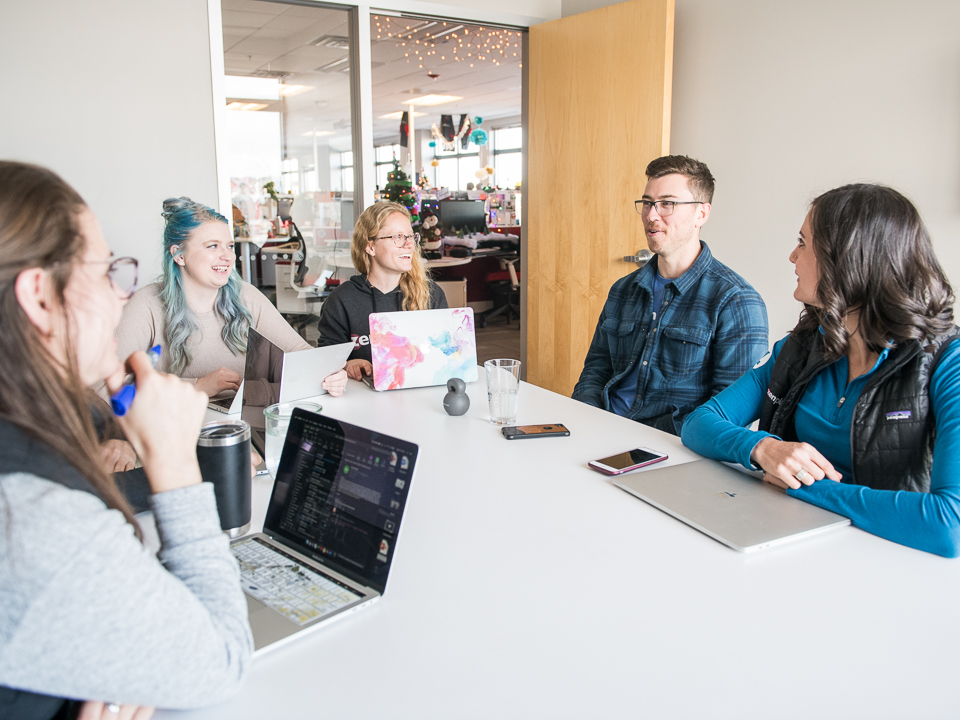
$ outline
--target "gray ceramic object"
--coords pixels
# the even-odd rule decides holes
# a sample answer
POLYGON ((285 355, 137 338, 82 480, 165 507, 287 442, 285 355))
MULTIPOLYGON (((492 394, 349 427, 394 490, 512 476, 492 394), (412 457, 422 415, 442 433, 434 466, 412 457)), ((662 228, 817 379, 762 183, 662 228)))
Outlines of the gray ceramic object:
POLYGON ((452 416, 460 416, 464 414, 468 411, 470 404, 469 398, 466 394, 466 386, 463 380, 459 378, 451 378, 446 385, 448 392, 445 396, 443 402, 443 406, 446 412, 452 416))

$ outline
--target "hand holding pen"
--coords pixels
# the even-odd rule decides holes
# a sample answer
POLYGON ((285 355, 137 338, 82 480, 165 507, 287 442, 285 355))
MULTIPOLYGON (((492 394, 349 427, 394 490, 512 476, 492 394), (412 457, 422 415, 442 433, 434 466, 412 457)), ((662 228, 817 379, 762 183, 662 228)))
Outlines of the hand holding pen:
MULTIPOLYGON (((134 396, 127 405, 123 415, 117 418, 121 428, 141 460, 153 492, 157 493, 193 485, 201 481, 196 452, 196 444, 206 411, 208 398, 191 384, 171 375, 159 372, 152 367, 154 362, 147 353, 139 351, 130 355, 125 364, 134 375, 134 396)), ((121 370, 106 380, 109 392, 119 394, 126 388, 121 370)))
MULTIPOLYGON (((135 376, 131 373, 124 377, 121 389, 111 395, 110 402, 112 408, 115 414, 119 417, 124 416, 129 409, 134 399, 136 392, 135 376)), ((158 344, 151 348, 146 353, 153 367, 155 368, 161 356, 162 346, 158 344)))

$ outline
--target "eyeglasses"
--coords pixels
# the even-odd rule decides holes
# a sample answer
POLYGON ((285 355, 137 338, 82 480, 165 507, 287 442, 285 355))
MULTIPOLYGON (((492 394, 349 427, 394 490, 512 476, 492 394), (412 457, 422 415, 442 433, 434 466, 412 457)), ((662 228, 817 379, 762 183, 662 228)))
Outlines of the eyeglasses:
POLYGON ((412 238, 414 244, 420 243, 420 233, 406 234, 397 233, 399 234, 378 237, 377 240, 392 240, 397 248, 404 248, 412 238))
POLYGON ((107 274, 120 299, 129 299, 137 289, 138 273, 138 260, 132 257, 121 257, 115 259, 100 261, 88 261, 83 264, 92 264, 109 263, 107 274))
POLYGON ((673 214, 677 205, 697 204, 701 204, 702 201, 670 201, 666 200, 660 201, 636 200, 635 207, 638 213, 642 215, 647 215, 653 208, 662 218, 673 214))

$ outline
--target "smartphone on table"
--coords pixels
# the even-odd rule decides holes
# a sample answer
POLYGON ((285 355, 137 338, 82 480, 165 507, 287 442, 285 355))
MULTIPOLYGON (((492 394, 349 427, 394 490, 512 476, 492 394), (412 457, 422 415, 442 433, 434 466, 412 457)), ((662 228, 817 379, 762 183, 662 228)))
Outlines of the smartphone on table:
POLYGON ((588 465, 593 469, 608 475, 619 475, 668 459, 667 455, 651 449, 641 447, 598 460, 589 461, 588 465))
POLYGON ((554 424, 538 425, 512 426, 503 427, 501 431, 504 437, 509 440, 528 438, 565 437, 570 435, 569 431, 563 424, 553 423, 554 424))

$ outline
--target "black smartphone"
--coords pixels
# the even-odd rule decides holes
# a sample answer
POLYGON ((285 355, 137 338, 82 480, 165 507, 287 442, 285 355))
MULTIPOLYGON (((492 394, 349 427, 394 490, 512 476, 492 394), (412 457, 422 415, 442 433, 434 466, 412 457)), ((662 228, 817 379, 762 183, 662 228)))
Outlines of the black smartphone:
POLYGON ((526 438, 565 437, 570 435, 569 431, 563 424, 555 424, 541 425, 507 426, 502 428, 501 431, 504 437, 509 440, 526 438))
POLYGON ((608 475, 618 475, 668 459, 667 455, 648 448, 636 448, 629 451, 598 460, 589 461, 588 465, 593 469, 608 475))

